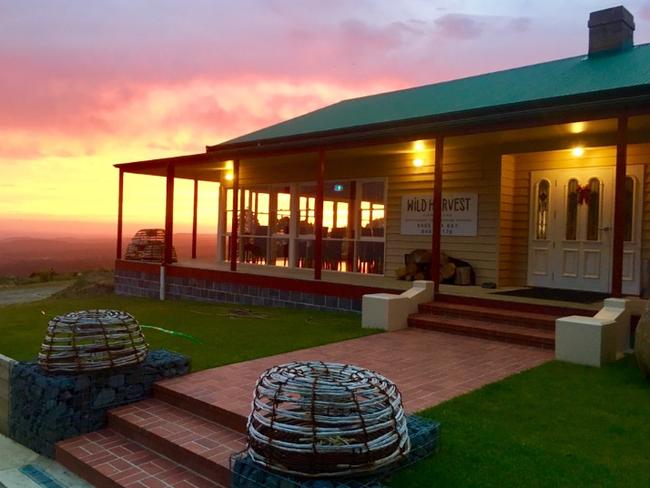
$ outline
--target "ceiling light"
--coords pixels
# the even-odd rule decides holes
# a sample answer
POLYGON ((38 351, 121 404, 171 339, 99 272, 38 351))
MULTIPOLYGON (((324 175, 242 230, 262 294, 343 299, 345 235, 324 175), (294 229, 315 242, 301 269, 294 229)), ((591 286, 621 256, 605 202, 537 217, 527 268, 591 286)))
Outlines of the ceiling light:
POLYGON ((415 151, 419 151, 417 152, 423 151, 425 150, 425 146, 424 141, 420 140, 418 140, 413 143, 414 152, 415 151))
POLYGON ((581 133, 585 131, 586 126, 585 122, 575 122, 570 124, 569 125, 569 129, 571 133, 576 134, 581 133))
POLYGON ((575 146, 571 151, 573 156, 576 157, 580 157, 584 155, 584 148, 581 146, 575 146))

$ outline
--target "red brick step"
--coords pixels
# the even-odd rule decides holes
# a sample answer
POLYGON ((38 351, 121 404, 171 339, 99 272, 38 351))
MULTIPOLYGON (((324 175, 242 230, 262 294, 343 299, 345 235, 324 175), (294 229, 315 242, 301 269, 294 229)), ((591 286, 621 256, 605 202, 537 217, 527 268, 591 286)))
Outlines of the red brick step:
POLYGON ((109 411, 108 422, 109 428, 131 439, 208 478, 227 486, 230 482, 229 460, 231 455, 246 448, 246 437, 242 434, 159 400, 153 398, 109 411))
POLYGON ((438 301, 419 305, 419 309, 421 313, 434 314, 441 316, 458 318, 463 317, 482 320, 488 320, 492 322, 504 323, 514 325, 519 325, 527 327, 548 330, 554 330, 556 315, 522 311, 515 311, 498 308, 475 305, 471 305, 443 302, 436 302, 438 301))
POLYGON ((513 301, 502 298, 491 298, 473 297, 445 294, 436 294, 434 303, 441 303, 439 302, 485 307, 495 309, 506 310, 512 313, 526 312, 531 313, 538 313, 560 317, 572 315, 580 315, 593 316, 598 310, 586 305, 582 307, 578 305, 570 305, 563 306, 513 301))
POLYGON ((495 340, 553 350, 555 342, 554 331, 523 327, 519 325, 512 325, 496 322, 463 318, 446 317, 432 314, 421 313, 412 315, 409 319, 409 326, 424 329, 495 340))
POLYGON ((208 479, 127 438, 112 429, 103 430, 60 442, 56 447, 56 458, 58 462, 90 483, 97 488, 165 488, 169 487, 180 488, 225 488, 222 484, 208 479))
MULTIPOLYGON (((247 416, 242 412, 237 411, 242 409, 233 408, 232 402, 228 398, 224 398, 221 406, 190 394, 185 394, 173 388, 168 388, 163 382, 154 384, 153 391, 154 397, 182 409, 190 411, 207 419, 240 433, 246 434, 247 416)), ((249 408, 250 400, 248 397, 243 406, 244 411, 249 408)))

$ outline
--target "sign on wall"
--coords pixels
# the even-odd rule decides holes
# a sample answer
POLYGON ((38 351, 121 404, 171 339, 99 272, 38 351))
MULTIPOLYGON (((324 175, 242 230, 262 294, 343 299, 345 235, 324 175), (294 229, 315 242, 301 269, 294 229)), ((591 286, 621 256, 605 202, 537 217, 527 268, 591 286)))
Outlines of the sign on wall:
MULTIPOLYGON (((477 236, 478 193, 442 193, 442 214, 441 235, 456 236, 477 236)), ((433 204, 433 196, 429 194, 402 195, 401 216, 401 235, 432 235, 433 204)))

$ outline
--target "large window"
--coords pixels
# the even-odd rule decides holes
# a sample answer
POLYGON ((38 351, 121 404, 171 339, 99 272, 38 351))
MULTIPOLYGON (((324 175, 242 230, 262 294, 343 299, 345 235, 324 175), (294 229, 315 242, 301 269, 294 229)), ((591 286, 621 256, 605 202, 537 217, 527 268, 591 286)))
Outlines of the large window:
MULTIPOLYGON (((313 268, 314 260, 317 186, 315 182, 305 182, 288 185, 241 188, 239 195, 239 218, 237 251, 238 261, 252 264, 286 266, 301 268, 313 268)), ((383 274, 384 268, 385 216, 385 184, 384 180, 356 181, 325 181, 323 197, 323 245, 322 249, 323 269, 333 271, 383 274)), ((232 188, 226 191, 224 214, 226 221, 226 243, 230 246, 232 214, 232 188)))

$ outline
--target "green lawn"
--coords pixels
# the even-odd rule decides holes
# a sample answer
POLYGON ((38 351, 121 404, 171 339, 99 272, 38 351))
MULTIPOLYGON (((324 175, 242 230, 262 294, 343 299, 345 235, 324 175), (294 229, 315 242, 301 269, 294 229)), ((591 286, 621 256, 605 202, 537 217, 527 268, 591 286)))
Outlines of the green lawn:
POLYGON ((144 333, 152 348, 166 348, 191 356, 194 371, 231 363, 329 343, 371 334, 376 331, 361 328, 361 319, 359 314, 332 313, 286 309, 278 309, 232 305, 218 305, 184 301, 161 301, 109 295, 93 298, 54 298, 32 303, 0 307, 0 353, 19 360, 28 360, 34 358, 38 352, 49 319, 56 315, 76 310, 96 308, 114 308, 124 310, 132 314, 143 324, 161 327, 190 334, 201 340, 204 344, 195 344, 185 339, 146 328, 144 333), (238 311, 250 311, 254 316, 240 317, 238 311))
POLYGON ((650 383, 642 378, 631 356, 613 365, 600 369, 552 362, 427 410, 422 414, 442 422, 442 452, 395 477, 389 485, 394 488, 434 487, 650 487, 650 383))

